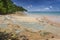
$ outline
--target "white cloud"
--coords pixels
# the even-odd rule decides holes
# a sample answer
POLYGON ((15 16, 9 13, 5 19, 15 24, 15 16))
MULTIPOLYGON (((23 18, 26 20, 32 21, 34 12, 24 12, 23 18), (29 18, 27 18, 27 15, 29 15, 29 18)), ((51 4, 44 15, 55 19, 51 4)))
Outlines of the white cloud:
MULTIPOLYGON (((52 8, 53 10, 53 6, 49 6, 47 7, 39 8, 33 11, 51 11, 52 8)), ((27 7, 30 8, 33 6, 31 5, 29 6, 27 7)))
POLYGON ((51 8, 46 7, 48 8, 44 8, 44 10, 49 10, 51 8))
POLYGON ((26 7, 29 8, 30 8, 30 6, 26 7))
POLYGON ((53 8, 51 5, 50 8, 53 8))
POLYGON ((49 11, 51 9, 48 7, 44 8, 37 9, 37 11, 49 11))
POLYGON ((42 9, 45 11, 49 11, 54 7, 50 6, 42 9))
POLYGON ((32 6, 33 5, 29 5, 28 8, 31 8, 32 6))
POLYGON ((16 4, 15 1, 14 4, 16 4))
POLYGON ((53 6, 49 6, 47 7, 43 7, 45 8, 36 9, 39 11, 51 11, 52 8, 53 10, 53 6))

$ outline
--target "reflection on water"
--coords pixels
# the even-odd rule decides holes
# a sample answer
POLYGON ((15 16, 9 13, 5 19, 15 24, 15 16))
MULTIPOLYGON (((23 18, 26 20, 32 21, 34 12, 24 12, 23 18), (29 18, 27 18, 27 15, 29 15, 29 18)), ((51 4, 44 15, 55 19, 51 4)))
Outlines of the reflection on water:
MULTIPOLYGON (((60 35, 60 30, 59 32, 60 28, 60 27, 50 26, 44 26, 39 24, 35 22, 30 22, 32 23, 28 22, 23 22, 17 21, 13 21, 13 24, 22 25, 27 28, 31 28, 35 30, 32 31, 37 30, 43 30, 47 31, 60 35)), ((5 23, 3 23, 1 24, 0 25, 1 28, 6 28, 7 26, 7 24, 5 23)))
POLYGON ((7 28, 7 24, 0 24, 0 28, 7 28))
MULTIPOLYGON (((35 22, 31 23, 27 22, 21 22, 18 21, 14 23, 19 25, 20 25, 20 24, 24 26, 24 27, 36 29, 34 30, 43 30, 54 33, 55 34, 56 34, 60 35, 60 30, 59 32, 60 28, 60 27, 50 26, 52 25, 48 26, 44 26, 39 24, 35 22)), ((47 25, 48 25, 48 24, 47 23, 47 25)))
POLYGON ((20 24, 24 26, 24 27, 31 28, 39 30, 41 30, 45 28, 40 25, 34 22, 33 23, 25 22, 17 22, 17 24, 20 24))

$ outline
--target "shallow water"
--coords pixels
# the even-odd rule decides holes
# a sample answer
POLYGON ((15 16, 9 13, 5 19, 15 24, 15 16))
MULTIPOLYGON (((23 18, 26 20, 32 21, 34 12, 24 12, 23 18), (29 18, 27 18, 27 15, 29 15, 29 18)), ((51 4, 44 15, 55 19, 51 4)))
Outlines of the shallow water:
MULTIPOLYGON (((32 28, 34 30, 32 31, 36 30, 40 31, 38 30, 44 30, 55 34, 60 35, 60 27, 51 26, 47 26, 41 25, 35 22, 25 22, 19 21, 15 19, 14 20, 10 19, 11 20, 13 24, 22 25, 24 27, 28 28, 32 28)), ((7 27, 7 23, 3 23, 1 24, 0 25, 1 28, 6 28, 7 27)), ((47 25, 48 25, 48 24, 47 23, 47 25)))
POLYGON ((0 24, 0 28, 7 28, 7 24, 0 24))
POLYGON ((41 29, 45 28, 40 25, 34 22, 33 23, 25 22, 16 22, 16 24, 20 25, 18 24, 25 26, 23 27, 31 28, 39 30, 43 30, 41 29))
POLYGON ((27 22, 24 22, 16 21, 15 24, 22 25, 27 28, 32 28, 34 30, 32 31, 36 30, 40 31, 38 30, 44 30, 55 34, 60 35, 60 30, 59 32, 60 28, 60 27, 52 26, 44 26, 39 24, 35 22, 31 23, 27 22))

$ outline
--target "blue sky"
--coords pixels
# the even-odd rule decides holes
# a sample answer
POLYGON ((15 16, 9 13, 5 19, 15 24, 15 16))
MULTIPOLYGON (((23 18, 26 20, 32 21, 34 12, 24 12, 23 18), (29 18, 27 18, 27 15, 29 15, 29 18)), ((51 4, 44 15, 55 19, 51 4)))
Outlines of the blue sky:
POLYGON ((22 6, 23 7, 29 11, 60 11, 60 0, 12 0, 14 3, 15 4, 18 6, 22 6))

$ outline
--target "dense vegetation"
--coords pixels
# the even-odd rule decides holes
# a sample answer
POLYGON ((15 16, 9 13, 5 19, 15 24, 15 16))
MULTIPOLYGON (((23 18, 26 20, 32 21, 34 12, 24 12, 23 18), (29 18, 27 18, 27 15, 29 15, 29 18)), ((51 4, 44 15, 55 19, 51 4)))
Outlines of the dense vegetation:
POLYGON ((10 0, 0 0, 0 14, 8 14, 18 11, 28 11, 22 7, 18 6, 17 6, 10 0))

